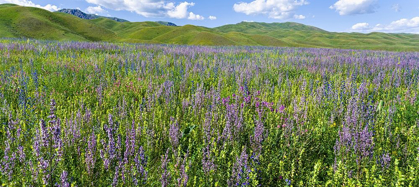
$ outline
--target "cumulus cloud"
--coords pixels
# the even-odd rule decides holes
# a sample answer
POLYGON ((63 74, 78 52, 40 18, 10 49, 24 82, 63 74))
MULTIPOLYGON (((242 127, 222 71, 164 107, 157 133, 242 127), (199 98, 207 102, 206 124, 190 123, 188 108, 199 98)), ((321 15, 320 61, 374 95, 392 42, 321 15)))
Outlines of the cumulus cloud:
POLYGON ((361 14, 374 13, 378 5, 377 4, 377 0, 338 0, 335 4, 329 7, 330 9, 334 9, 341 15, 350 15, 361 14))
POLYGON ((193 6, 194 6, 194 3, 185 2, 181 2, 178 6, 174 7, 171 11, 170 9, 167 14, 172 18, 176 18, 181 19, 187 17, 188 13, 188 7, 193 6))
POLYGON ((96 14, 105 13, 108 12, 101 7, 102 6, 97 6, 95 7, 89 6, 86 10, 87 13, 92 14, 96 14))
POLYGON ((216 20, 218 18, 214 16, 209 16, 209 19, 212 20, 216 20))
POLYGON ((192 12, 190 12, 189 15, 188 19, 191 20, 204 20, 204 17, 200 15, 195 14, 192 12))
POLYGON ((398 32, 415 33, 419 32, 419 17, 413 17, 415 18, 407 19, 402 19, 394 21, 389 24, 378 24, 373 27, 370 27, 368 23, 358 23, 352 26, 352 30, 362 31, 367 32, 372 32, 376 31, 381 32, 398 32))
POLYGON ((167 17, 180 19, 189 18, 190 14, 188 9, 196 4, 192 2, 183 2, 176 5, 176 4, 172 2, 168 2, 164 0, 86 0, 86 2, 100 6, 106 8, 119 11, 122 10, 134 12, 145 17, 167 17))
POLYGON ((0 4, 7 3, 17 4, 18 5, 32 7, 41 8, 52 12, 53 11, 57 11, 60 9, 55 5, 48 4, 44 6, 43 6, 36 4, 29 0, 0 0, 0 4))
POLYGON ((261 14, 268 15, 269 18, 278 19, 286 19, 294 17, 296 15, 295 12, 298 7, 309 4, 306 0, 255 0, 249 3, 241 2, 234 4, 233 8, 235 12, 243 13, 247 15, 256 15, 261 14))
POLYGON ((358 23, 352 26, 352 30, 356 30, 361 31, 365 30, 370 29, 369 24, 370 23, 367 23, 363 22, 365 23, 358 23))

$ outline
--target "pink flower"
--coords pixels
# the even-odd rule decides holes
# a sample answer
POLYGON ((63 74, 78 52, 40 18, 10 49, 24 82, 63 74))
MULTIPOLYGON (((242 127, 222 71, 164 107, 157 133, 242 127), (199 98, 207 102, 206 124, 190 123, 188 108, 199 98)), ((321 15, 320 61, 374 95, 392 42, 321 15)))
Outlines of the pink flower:
POLYGON ((282 104, 281 107, 280 106, 279 110, 281 113, 284 111, 285 108, 282 104))

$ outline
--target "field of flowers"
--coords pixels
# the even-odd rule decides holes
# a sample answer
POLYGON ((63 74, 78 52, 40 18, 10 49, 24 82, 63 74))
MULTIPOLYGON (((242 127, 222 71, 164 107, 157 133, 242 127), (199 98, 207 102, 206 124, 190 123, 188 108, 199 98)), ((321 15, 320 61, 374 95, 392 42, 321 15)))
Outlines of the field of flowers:
POLYGON ((12 40, 0 40, 0 185, 11 186, 248 186, 419 186, 419 53, 322 49, 253 47, 214 47, 150 45, 12 40))

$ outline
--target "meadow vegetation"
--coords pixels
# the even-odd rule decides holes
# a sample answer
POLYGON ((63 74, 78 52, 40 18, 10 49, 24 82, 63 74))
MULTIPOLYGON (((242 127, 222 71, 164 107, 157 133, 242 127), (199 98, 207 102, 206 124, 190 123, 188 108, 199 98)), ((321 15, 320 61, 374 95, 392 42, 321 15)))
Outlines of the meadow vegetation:
POLYGON ((419 103, 417 96, 419 89, 419 53, 332 49, 263 47, 218 47, 140 44, 127 44, 76 42, 54 42, 30 40, 0 40, 0 185, 9 186, 270 186, 419 186, 419 103))

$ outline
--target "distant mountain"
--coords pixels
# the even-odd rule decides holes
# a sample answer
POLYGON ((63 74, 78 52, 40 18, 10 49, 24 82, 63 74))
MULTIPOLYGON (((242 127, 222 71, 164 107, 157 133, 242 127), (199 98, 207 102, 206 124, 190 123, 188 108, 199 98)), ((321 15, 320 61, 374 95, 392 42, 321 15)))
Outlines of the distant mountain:
POLYGON ((159 21, 155 21, 158 23, 162 25, 169 26, 177 26, 177 25, 171 22, 159 21))
POLYGON ((60 12, 70 14, 78 17, 83 19, 87 19, 89 20, 93 19, 102 18, 100 17, 106 18, 119 22, 129 22, 126 20, 114 17, 108 17, 100 16, 92 14, 87 14, 78 9, 62 9, 56 12, 60 12))
POLYGON ((357 33, 342 33, 330 32, 314 27, 293 22, 277 23, 244 22, 212 28, 191 25, 173 26, 168 22, 121 22, 117 20, 99 16, 87 14, 80 11, 51 12, 38 8, 17 6, 12 4, 0 4, 0 37, 17 38, 27 38, 68 41, 96 41, 142 43, 197 45, 232 46, 272 46, 295 47, 312 47, 379 50, 406 51, 419 51, 419 34, 407 34, 371 33, 367 34, 357 33))

